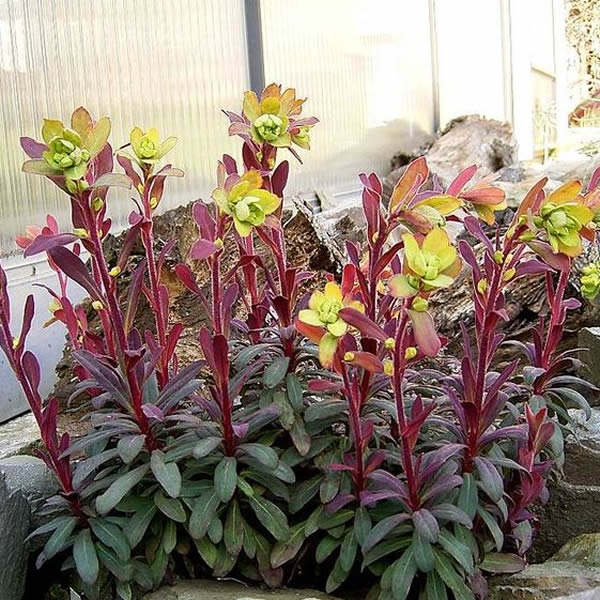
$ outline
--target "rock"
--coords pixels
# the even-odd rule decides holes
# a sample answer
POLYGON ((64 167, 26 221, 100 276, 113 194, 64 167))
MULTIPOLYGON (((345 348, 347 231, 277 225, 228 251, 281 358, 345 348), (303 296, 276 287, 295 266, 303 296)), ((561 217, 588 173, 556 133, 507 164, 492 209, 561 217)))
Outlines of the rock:
POLYGON ((28 502, 18 491, 12 491, 3 479, 0 479, 0 597, 4 600, 20 600, 24 591, 28 554, 24 541, 28 534, 30 525, 30 508, 28 502))
POLYGON ((574 485, 566 481, 561 481, 549 484, 550 498, 546 505, 538 507, 535 511, 540 521, 539 529, 529 559, 534 562, 545 560, 551 556, 572 537, 586 533, 600 533, 600 523, 597 512, 600 505, 600 485, 574 485))
POLYGON ((587 567, 600 567, 600 534, 584 534, 572 539, 563 546, 551 559, 553 561, 564 561, 569 562, 587 567))
POLYGON ((585 600, 600 599, 600 568, 581 566, 570 562, 549 561, 543 564, 529 566, 521 572, 510 576, 493 578, 490 583, 490 592, 487 600, 585 600))
POLYGON ((536 513, 540 520, 540 526, 529 558, 535 562, 546 560, 555 553, 574 536, 600 533, 600 520, 596 517, 600 500, 600 409, 592 409, 592 417, 587 421, 582 410, 568 411, 575 421, 574 434, 565 438, 565 461, 563 479, 549 482, 550 498, 546 505, 538 507, 536 513))
POLYGON ((43 500, 54 494, 57 489, 57 482, 42 460, 28 456, 16 456, 0 460, 0 599, 5 600, 21 600, 24 589, 29 549, 24 542, 32 527, 36 526, 34 519, 35 510, 43 500))
POLYGON ((171 587, 164 587, 155 592, 144 596, 144 600, 336 600, 333 596, 311 590, 293 590, 289 589, 265 590, 255 587, 248 587, 240 583, 228 581, 196 580, 182 581, 171 587))
POLYGON ((452 120, 441 133, 440 137, 433 144, 427 153, 427 158, 431 171, 437 174, 445 185, 449 184, 460 171, 469 166, 475 164, 479 167, 478 176, 484 177, 513 164, 517 158, 517 143, 514 137, 511 125, 507 122, 502 122, 492 119, 483 118, 477 115, 468 115, 452 120))
POLYGON ((39 428, 32 414, 28 413, 4 423, 0 424, 0 460, 26 451, 28 447, 39 441, 39 428))
MULTIPOLYGON (((450 121, 429 148, 424 147, 421 155, 426 155, 430 171, 438 176, 444 186, 448 185, 460 171, 474 164, 479 167, 477 178, 482 178, 512 165, 517 160, 517 145, 510 123, 484 118, 477 115, 466 115, 450 121)), ((392 162, 392 171, 384 181, 384 196, 388 198, 391 190, 403 173, 405 168, 395 156, 392 162)))

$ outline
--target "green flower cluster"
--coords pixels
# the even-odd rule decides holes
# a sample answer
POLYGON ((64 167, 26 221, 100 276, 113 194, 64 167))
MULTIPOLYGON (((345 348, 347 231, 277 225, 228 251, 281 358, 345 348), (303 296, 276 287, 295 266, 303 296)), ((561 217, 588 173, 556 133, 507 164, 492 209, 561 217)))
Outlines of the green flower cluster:
POLYGON ((581 293, 583 297, 589 300, 595 299, 600 293, 600 262, 597 262, 586 265, 583 269, 583 273, 580 279, 581 293))

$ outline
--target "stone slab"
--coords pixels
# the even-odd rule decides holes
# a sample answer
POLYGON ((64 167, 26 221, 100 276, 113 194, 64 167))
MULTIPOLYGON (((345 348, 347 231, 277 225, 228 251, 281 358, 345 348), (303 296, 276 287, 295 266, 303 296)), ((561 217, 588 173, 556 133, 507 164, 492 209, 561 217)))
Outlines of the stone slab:
POLYGON ((157 591, 145 596, 143 600, 337 600, 332 596, 312 590, 294 590, 288 589, 266 590, 256 587, 247 587, 240 583, 229 581, 194 580, 178 582, 175 586, 161 588, 157 591))
POLYGON ((0 424, 0 459, 18 454, 33 443, 39 440, 39 430, 36 422, 32 414, 29 413, 0 424))

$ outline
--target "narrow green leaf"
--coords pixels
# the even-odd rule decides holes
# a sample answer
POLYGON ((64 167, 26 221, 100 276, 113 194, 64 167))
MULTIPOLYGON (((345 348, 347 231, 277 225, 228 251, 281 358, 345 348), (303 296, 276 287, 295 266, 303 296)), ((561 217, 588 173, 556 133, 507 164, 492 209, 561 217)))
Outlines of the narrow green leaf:
POLYGON ((164 527, 162 536, 161 541, 161 545, 163 550, 165 554, 170 555, 174 549, 177 543, 177 527, 175 522, 171 520, 166 520, 164 523, 164 527))
POLYGON ((233 457, 224 457, 217 466, 214 473, 214 487, 220 501, 224 503, 228 503, 234 495, 238 480, 237 471, 237 460, 233 457))
POLYGON ((186 512, 183 505, 179 499, 166 497, 161 489, 158 489, 154 495, 154 501, 157 507, 165 516, 174 521, 180 523, 184 523, 186 520, 186 512))
POLYGON ((149 466, 144 464, 128 472, 121 476, 112 483, 105 492, 96 499, 96 508, 99 514, 104 515, 108 513, 142 480, 149 470, 149 466))
POLYGON ((205 536, 210 525, 215 515, 220 502, 216 492, 213 488, 201 496, 197 501, 192 512, 188 526, 190 535, 195 539, 199 539, 205 536))
POLYGON ((257 537, 256 533, 252 527, 248 523, 244 521, 244 525, 243 548, 245 553, 248 558, 252 560, 255 558, 257 550, 257 537))
POLYGON ((175 498, 179 496, 181 490, 182 480, 181 474, 176 463, 172 462, 169 463, 165 462, 165 456, 163 452, 159 450, 154 450, 151 456, 150 465, 155 478, 169 496, 175 498))
POLYGON ((363 545, 372 527, 370 515, 366 507, 359 507, 356 512, 354 522, 354 531, 356 539, 361 546, 363 545))
POLYGON ((243 545, 244 523, 237 499, 234 499, 231 503, 228 510, 223 532, 223 541, 228 552, 233 556, 237 557, 241 550, 243 545))
POLYGON ((281 541, 286 539, 289 534, 289 529, 286 516, 276 505, 260 496, 255 496, 249 499, 249 501, 251 507, 261 523, 273 536, 277 540, 281 541))
POLYGON ((73 548, 73 555, 77 571, 84 583, 91 585, 95 583, 98 577, 99 571, 99 563, 95 548, 91 536, 90 530, 86 528, 80 531, 75 540, 73 548))
POLYGON ((263 378, 263 382, 266 388, 272 389, 282 382, 287 372, 290 360, 290 358, 286 356, 282 356, 276 358, 265 370, 263 378))
POLYGON ((44 524, 35 530, 26 538, 26 542, 33 538, 37 536, 46 534, 51 532, 58 528, 60 528, 71 522, 77 524, 77 518, 73 516, 59 516, 44 524))
POLYGON ((311 438, 307 431, 301 416, 296 414, 293 422, 289 430, 290 436, 295 447, 301 456, 306 456, 309 452, 311 448, 311 438))
POLYGON ((339 558, 334 565, 333 569, 329 575, 328 580, 327 578, 325 589, 327 593, 331 593, 335 591, 340 585, 342 585, 347 578, 349 573, 342 568, 339 558))
POLYGON ((315 553, 315 559, 318 565, 322 563, 341 545, 342 541, 331 536, 325 536, 321 540, 317 546, 315 553))
POLYGON ((130 547, 126 536, 119 526, 105 519, 90 519, 89 523, 94 534, 100 541, 110 548, 114 550, 120 560, 128 561, 130 557, 130 547))
POLYGON ((504 491, 503 481, 501 475, 496 467, 486 459, 482 457, 475 457, 473 461, 477 469, 479 476, 479 484, 481 488, 489 497, 493 502, 497 502, 502 498, 504 491))
POLYGON ((131 463, 139 454, 143 448, 145 443, 145 435, 133 435, 122 437, 117 444, 117 450, 122 461, 127 464, 131 463))
POLYGON ((337 418, 342 413, 348 409, 345 401, 333 400, 331 401, 323 401, 312 404, 307 408, 305 415, 305 420, 307 423, 321 420, 328 420, 337 418))
POLYGON ((43 557, 42 562, 51 558, 64 549, 78 522, 76 518, 74 516, 68 520, 66 520, 57 525, 49 539, 47 540, 42 553, 43 557))
POLYGON ((212 569, 214 569, 216 564, 218 553, 217 546, 211 542, 207 536, 199 538, 194 538, 194 543, 203 561, 212 569))
POLYGON ((474 560, 470 548, 465 544, 460 541, 446 530, 441 530, 439 538, 439 543, 441 546, 467 573, 472 574, 474 571, 474 560))
POLYGON ((412 547, 404 552, 401 558, 394 563, 392 574, 392 590, 395 600, 404 600, 408 597, 414 577, 417 571, 417 566, 414 557, 412 547))
POLYGON ((309 479, 303 481, 293 488, 289 505, 290 514, 294 514, 305 508, 308 503, 315 497, 319 490, 322 479, 322 475, 317 475, 309 479))
POLYGON ((199 460, 207 456, 217 448, 222 442, 222 438, 216 437, 207 437, 197 442, 194 447, 193 452, 193 457, 199 460))
POLYGON ((148 565, 138 560, 134 560, 131 564, 132 564, 134 571, 133 577, 135 582, 145 591, 152 589, 153 585, 152 573, 148 565))
POLYGON ((413 553, 415 562, 419 570, 424 573, 428 573, 434 569, 434 557, 431 544, 426 540, 415 530, 413 534, 413 540, 411 546, 413 553))
POLYGON ((405 536, 399 535, 393 538, 384 540, 376 545, 364 554, 362 569, 378 561, 382 558, 398 551, 406 549, 410 545, 411 537, 407 535, 405 536))
POLYGON ((460 487, 458 502, 458 507, 464 511, 472 521, 476 513, 478 504, 476 481, 471 473, 465 473, 463 476, 463 482, 460 487))
POLYGON ((135 548, 140 543, 157 511, 156 507, 153 503, 149 503, 143 508, 136 512, 130 519, 124 528, 124 532, 129 542, 131 548, 135 548))
POLYGON ((271 565, 273 568, 277 568, 289 561, 296 558, 304 542, 305 538, 304 523, 301 523, 290 529, 288 538, 284 541, 279 541, 274 544, 271 556, 271 565))
POLYGON ((132 600, 132 596, 133 598, 131 587, 129 583, 117 581, 115 587, 117 595, 120 600, 132 600))
POLYGON ((217 515, 211 522, 208 528, 207 534, 210 539, 214 544, 218 544, 223 538, 223 525, 221 521, 217 515))
POLYGON ((267 445, 256 443, 248 443, 239 445, 239 450, 265 467, 270 470, 276 469, 279 463, 279 458, 277 452, 267 445))
POLYGON ((427 574, 425 590, 425 600, 447 600, 447 588, 437 571, 433 571, 427 574))
POLYGON ((286 377, 286 388, 290 404, 294 410, 294 411, 299 412, 303 409, 303 390, 301 382, 296 375, 292 373, 288 373, 286 377))
POLYGON ((355 561, 358 548, 358 544, 354 534, 354 530, 352 527, 345 535, 341 545, 339 559, 341 568, 345 572, 350 572, 355 561))
POLYGON ((465 583, 461 576, 457 573, 450 560, 447 556, 434 548, 435 562, 435 568, 437 572, 446 585, 454 592, 455 600, 474 600, 475 598, 473 593, 465 583))
POLYGON ((133 578, 134 572, 133 564, 131 562, 119 560, 114 552, 99 542, 96 546, 97 555, 101 563, 114 575, 116 579, 124 583, 129 581, 133 578))
POLYGON ((481 517, 491 534, 493 538, 498 552, 502 551, 504 544, 504 535, 500 527, 493 516, 487 511, 482 507, 477 508, 477 514, 481 517))

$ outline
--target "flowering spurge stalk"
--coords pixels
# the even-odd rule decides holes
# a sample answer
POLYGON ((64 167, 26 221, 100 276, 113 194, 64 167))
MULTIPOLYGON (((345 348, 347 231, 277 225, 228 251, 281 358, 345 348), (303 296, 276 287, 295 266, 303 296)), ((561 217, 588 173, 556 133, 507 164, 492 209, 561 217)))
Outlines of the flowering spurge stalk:
POLYGON ((11 310, 6 273, 0 265, 0 346, 21 387, 39 428, 44 448, 41 454, 48 467, 54 472, 60 485, 60 493, 69 504, 74 514, 85 521, 79 498, 73 487, 72 468, 69 458, 61 455, 69 448, 69 433, 64 433, 60 438, 57 429, 58 401, 54 396, 45 403, 40 394, 39 388, 41 375, 39 362, 33 354, 26 349, 27 339, 30 332, 35 309, 33 296, 28 296, 24 306, 21 330, 18 336, 13 335, 10 324, 11 318, 11 310))
MULTIPOLYGON (((285 160, 277 164, 278 149, 287 149, 298 161, 302 162, 294 146, 309 150, 310 146, 310 134, 312 127, 319 122, 315 117, 301 118, 301 112, 305 100, 297 99, 295 89, 281 90, 281 86, 272 83, 263 90, 260 99, 252 90, 245 93, 242 114, 224 111, 231 123, 229 130, 230 135, 240 136, 244 141, 242 152, 245 171, 257 171, 262 177, 261 187, 282 200, 289 173, 289 163, 285 160)), ((257 263, 248 261, 243 270, 246 286, 250 293, 251 307, 248 323, 253 330, 264 326, 268 306, 273 308, 282 328, 286 356, 292 356, 294 347, 292 323, 298 285, 307 276, 288 266, 282 226, 254 228, 249 235, 237 237, 241 254, 248 256, 255 256, 255 235, 265 244, 274 260, 277 276, 276 282, 267 278, 266 287, 261 293, 257 291, 257 263)), ((225 155, 222 166, 228 175, 238 172, 233 158, 225 155)), ((280 217, 282 208, 281 201, 274 216, 280 217)))
MULTIPOLYGON (((53 267, 85 289, 91 297, 92 306, 99 316, 103 329, 106 346, 103 352, 118 364, 128 383, 131 409, 152 448, 155 443, 148 418, 143 409, 143 395, 138 379, 134 376, 135 346, 130 346, 130 337, 134 331, 133 322, 142 283, 139 276, 134 278, 126 312, 122 308, 118 297, 117 280, 119 274, 125 266, 132 246, 140 231, 142 218, 133 222, 128 232, 117 264, 110 267, 103 252, 103 240, 111 229, 111 220, 106 215, 108 186, 131 187, 131 182, 127 176, 112 173, 113 164, 112 151, 107 139, 110 132, 110 121, 104 117, 95 124, 86 109, 78 108, 71 117, 71 127, 81 141, 81 145, 89 154, 89 158, 78 164, 76 169, 65 166, 68 161, 56 159, 52 164, 52 171, 48 171, 48 149, 53 143, 49 133, 65 137, 67 130, 57 121, 46 121, 42 133, 47 145, 41 144, 29 138, 22 138, 21 146, 33 159, 24 164, 23 171, 47 176, 69 196, 72 208, 72 233, 61 233, 43 230, 26 248, 25 255, 30 256, 45 250, 53 267), (80 247, 90 254, 91 272, 78 255, 80 247), (74 251, 65 246, 75 242, 74 251)), ((68 300, 63 293, 57 300, 70 316, 68 329, 74 338, 77 325, 84 334, 85 320, 72 319, 76 310, 70 310, 68 300)), ((89 343, 76 346, 89 349, 89 343)), ((68 134, 68 140, 76 140, 74 135, 68 134)), ((160 178, 157 185, 162 186, 165 180, 160 178)), ((97 344, 93 351, 100 351, 97 344)))
POLYGON ((156 164, 177 144, 177 138, 171 136, 161 143, 158 131, 153 128, 144 132, 138 126, 130 133, 130 146, 133 154, 129 156, 121 152, 116 158, 125 171, 138 195, 137 212, 132 212, 129 217, 129 223, 139 228, 140 234, 146 257, 145 266, 148 271, 149 286, 143 285, 142 290, 150 305, 154 314, 158 344, 162 350, 158 368, 158 382, 160 389, 168 383, 170 364, 177 373, 177 357, 175 352, 177 341, 184 329, 179 323, 169 330, 169 296, 167 288, 160 282, 160 272, 165 259, 175 242, 169 241, 157 257, 154 250, 153 214, 161 202, 167 177, 183 177, 184 172, 168 164, 156 171, 156 164))

